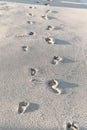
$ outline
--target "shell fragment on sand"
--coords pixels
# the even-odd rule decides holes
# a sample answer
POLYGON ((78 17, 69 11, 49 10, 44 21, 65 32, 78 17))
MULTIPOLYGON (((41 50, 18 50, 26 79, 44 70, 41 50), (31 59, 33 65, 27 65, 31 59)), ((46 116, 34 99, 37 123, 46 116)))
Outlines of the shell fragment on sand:
POLYGON ((50 80, 49 82, 49 86, 51 86, 53 90, 54 90, 59 94, 61 94, 61 91, 58 87, 58 81, 54 80, 50 80))
POLYGON ((53 59, 52 63, 55 64, 57 64, 62 61, 62 58, 59 56, 54 56, 53 59))
POLYGON ((66 126, 67 130, 79 130, 79 128, 77 124, 73 122, 69 122, 68 124, 67 122, 67 128, 66 126))
POLYGON ((19 114, 23 114, 29 105, 30 103, 26 101, 22 101, 24 102, 20 102, 19 105, 18 112, 19 114))

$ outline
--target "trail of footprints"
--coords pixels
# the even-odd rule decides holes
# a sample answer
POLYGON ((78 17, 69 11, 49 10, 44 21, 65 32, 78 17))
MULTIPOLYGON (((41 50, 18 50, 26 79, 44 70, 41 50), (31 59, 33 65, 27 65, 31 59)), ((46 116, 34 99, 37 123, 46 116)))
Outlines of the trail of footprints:
MULTIPOLYGON (((48 86, 52 88, 51 89, 59 95, 63 92, 59 89, 58 85, 59 87, 59 84, 57 80, 53 79, 48 81, 48 86)), ((30 102, 25 100, 25 101, 19 103, 18 109, 18 113, 21 114, 25 113, 26 109, 29 107, 30 103, 30 102)), ((73 122, 69 122, 67 123, 66 124, 66 130, 79 130, 79 128, 77 124, 73 122)), ((50 62, 54 65, 56 65, 63 60, 63 58, 59 56, 55 56, 52 58, 52 62, 50 62)), ((34 80, 35 75, 37 75, 38 69, 34 68, 31 68, 30 70, 32 78, 33 77, 31 81, 33 82, 34 80)), ((45 40, 48 44, 55 44, 55 42, 53 38, 51 37, 46 37, 45 40)), ((48 25, 46 29, 47 30, 52 30, 56 27, 49 25, 48 25)), ((28 51, 28 46, 22 46, 23 51, 28 51)), ((48 20, 48 17, 45 15, 41 16, 43 18, 41 19, 48 20)), ((35 32, 29 32, 30 37, 31 36, 35 34, 35 32)), ((32 24, 35 22, 29 21, 27 21, 28 24, 32 24)), ((45 12, 48 13, 52 11, 49 9, 45 12)), ((35 16, 31 13, 27 14, 30 16, 35 16)), ((46 6, 50 4, 48 3, 43 4, 46 6)), ((47 2, 51 2, 53 0, 47 0, 47 2)), ((31 6, 28 8, 32 9, 34 7, 31 6)), ((35 2, 38 3, 40 3, 40 1, 35 2)), ((38 7, 34 8, 37 9, 37 8, 38 7)))

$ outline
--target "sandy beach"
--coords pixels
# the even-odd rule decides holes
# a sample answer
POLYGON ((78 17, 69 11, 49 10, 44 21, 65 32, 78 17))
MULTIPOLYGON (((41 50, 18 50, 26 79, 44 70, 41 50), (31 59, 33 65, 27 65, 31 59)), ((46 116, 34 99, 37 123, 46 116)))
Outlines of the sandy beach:
POLYGON ((0 130, 87 130, 87 1, 85 0, 14 0, 0 0, 0 130), (74 122, 78 125, 79 129, 75 128, 71 129, 67 129, 67 122, 74 122))

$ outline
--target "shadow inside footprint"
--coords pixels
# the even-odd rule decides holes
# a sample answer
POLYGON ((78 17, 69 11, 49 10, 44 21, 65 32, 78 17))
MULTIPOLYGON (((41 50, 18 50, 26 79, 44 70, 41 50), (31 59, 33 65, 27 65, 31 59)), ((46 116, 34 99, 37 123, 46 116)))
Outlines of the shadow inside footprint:
POLYGON ((72 44, 67 41, 58 39, 55 39, 55 44, 58 45, 70 45, 72 44))
POLYGON ((33 112, 39 109, 40 105, 39 107, 39 104, 34 103, 30 103, 30 104, 25 111, 25 113, 32 112, 33 112))
POLYGON ((71 63, 76 62, 74 60, 70 59, 64 57, 62 61, 61 62, 61 63, 66 64, 67 63, 71 63))
POLYGON ((67 81, 60 80, 59 84, 59 88, 63 89, 62 90, 62 94, 63 94, 67 93, 67 89, 71 88, 78 87, 78 84, 66 82, 67 81))

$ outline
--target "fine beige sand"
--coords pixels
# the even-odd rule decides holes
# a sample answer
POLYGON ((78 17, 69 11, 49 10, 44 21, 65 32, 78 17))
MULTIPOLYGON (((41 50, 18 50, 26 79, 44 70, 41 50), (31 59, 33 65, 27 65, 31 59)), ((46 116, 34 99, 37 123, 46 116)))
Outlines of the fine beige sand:
MULTIPOLYGON (((0 0, 0 130, 66 130, 66 124, 71 121, 71 122, 75 121, 80 130, 87 130, 87 4, 86 0, 36 0, 14 0, 16 1, 6 0, 7 1, 0 0), (19 110, 22 102, 24 106, 23 110, 19 110)), ((72 130, 77 130, 76 128, 72 130)))

